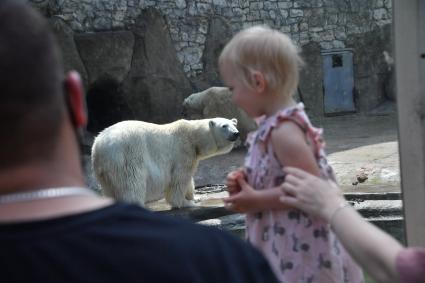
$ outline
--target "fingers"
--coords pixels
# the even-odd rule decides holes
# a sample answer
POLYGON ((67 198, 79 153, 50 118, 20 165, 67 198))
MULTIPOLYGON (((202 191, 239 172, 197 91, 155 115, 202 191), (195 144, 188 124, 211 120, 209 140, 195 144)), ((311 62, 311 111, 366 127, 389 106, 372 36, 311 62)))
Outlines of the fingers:
POLYGON ((284 204, 292 207, 299 208, 299 200, 294 197, 287 195, 283 196, 282 196, 279 198, 280 202, 284 204))
POLYGON ((235 205, 232 203, 227 203, 225 202, 224 204, 224 208, 231 211, 235 211, 236 213, 235 205))
POLYGON ((227 193, 228 191, 229 195, 232 195, 238 192, 238 188, 231 186, 233 187, 228 186, 227 189, 227 193))
POLYGON ((237 197, 236 195, 232 195, 228 197, 222 199, 225 204, 227 203, 231 203, 235 201, 235 197, 236 199, 237 197))
POLYGON ((293 203, 296 202, 296 198, 292 197, 288 195, 284 195, 279 197, 280 202, 284 203, 285 204, 293 203))
POLYGON ((224 203, 224 207, 228 210, 233 210, 233 204, 231 203, 224 203))
POLYGON ((290 195, 295 196, 297 195, 297 190, 295 186, 294 188, 294 185, 290 183, 286 182, 284 182, 281 186, 283 192, 284 192, 290 195))
POLYGON ((228 173, 227 177, 230 178, 236 178, 241 175, 244 175, 244 170, 240 168, 239 168, 235 170, 230 172, 231 173, 228 173))
POLYGON ((308 173, 303 170, 293 167, 287 166, 283 168, 283 171, 300 179, 304 179, 312 175, 308 173))
POLYGON ((291 174, 287 174, 285 177, 285 179, 284 183, 288 183, 293 185, 295 186, 299 184, 302 180, 295 176, 291 174))
POLYGON ((223 198, 224 206, 227 210, 229 210, 235 212, 239 212, 240 210, 239 206, 238 204, 233 201, 235 201, 233 197, 223 198))
POLYGON ((246 182, 245 178, 241 177, 236 180, 241 189, 247 189, 251 188, 250 185, 246 182))

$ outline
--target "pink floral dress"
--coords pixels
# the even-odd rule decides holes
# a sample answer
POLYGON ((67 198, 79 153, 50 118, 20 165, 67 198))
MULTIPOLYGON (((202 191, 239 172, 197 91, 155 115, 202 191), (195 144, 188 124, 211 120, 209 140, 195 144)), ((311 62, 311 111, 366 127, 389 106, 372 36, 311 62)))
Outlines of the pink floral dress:
MULTIPOLYGON (((282 210, 267 210, 257 213, 248 213, 246 217, 246 237, 251 244, 260 249, 268 260, 280 281, 287 283, 357 283, 364 282, 362 271, 353 261, 332 232, 328 223, 313 217, 299 210, 293 208, 282 210)), ((277 125, 286 121, 291 121, 297 124, 306 135, 306 140, 312 142, 317 163, 324 178, 335 179, 332 167, 328 165, 324 149, 324 144, 321 138, 322 130, 312 126, 304 110, 304 105, 301 103, 295 106, 278 111, 275 115, 262 120, 259 124, 258 130, 250 134, 247 141, 249 148, 245 161, 245 168, 248 181, 256 190, 265 190, 281 184, 284 180, 285 176, 282 170, 283 166, 275 156, 270 139, 271 132, 277 125)))

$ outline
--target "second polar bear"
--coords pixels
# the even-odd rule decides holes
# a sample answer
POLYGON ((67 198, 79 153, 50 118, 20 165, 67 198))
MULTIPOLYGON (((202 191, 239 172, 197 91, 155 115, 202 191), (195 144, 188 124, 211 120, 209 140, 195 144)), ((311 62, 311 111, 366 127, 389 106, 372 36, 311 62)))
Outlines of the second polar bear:
POLYGON ((182 207, 193 206, 194 192, 194 183, 193 178, 200 160, 230 152, 239 136, 236 119, 213 118, 198 120, 180 120, 167 124, 161 125, 139 121, 123 121, 106 128, 95 138, 92 149, 92 166, 97 180, 105 194, 119 200, 136 203, 143 205, 148 202, 159 200, 165 196, 166 201, 173 207, 182 207))
POLYGON ((190 119, 203 119, 217 117, 221 117, 229 119, 235 117, 238 121, 238 128, 240 132, 242 142, 245 142, 247 134, 257 128, 255 121, 251 118, 240 108, 232 101, 232 92, 226 87, 211 87, 201 92, 193 93, 184 100, 182 105, 183 109, 183 114, 190 119))

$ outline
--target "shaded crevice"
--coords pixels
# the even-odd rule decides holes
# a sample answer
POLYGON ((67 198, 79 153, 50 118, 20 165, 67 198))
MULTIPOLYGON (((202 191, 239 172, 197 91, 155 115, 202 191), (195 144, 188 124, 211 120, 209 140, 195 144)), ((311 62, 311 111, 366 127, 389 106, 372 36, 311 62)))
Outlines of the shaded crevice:
POLYGON ((88 116, 89 120, 87 130, 92 133, 96 134, 105 128, 120 121, 130 119, 130 110, 127 104, 123 99, 121 85, 115 80, 111 78, 102 78, 93 83, 87 93, 87 100, 88 116))

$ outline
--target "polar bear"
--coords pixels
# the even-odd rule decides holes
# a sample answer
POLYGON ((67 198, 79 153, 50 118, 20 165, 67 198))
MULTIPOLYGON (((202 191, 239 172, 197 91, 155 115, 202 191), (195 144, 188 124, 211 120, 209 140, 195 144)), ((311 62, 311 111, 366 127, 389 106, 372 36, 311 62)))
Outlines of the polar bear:
POLYGON ((212 119, 190 120, 180 120, 167 124, 161 125, 139 121, 123 121, 106 128, 95 138, 92 148, 92 163, 94 174, 105 195, 127 202, 138 203, 143 206, 148 202, 159 200, 165 196, 166 201, 173 207, 182 207, 193 206, 194 192, 194 183, 193 178, 200 160, 230 152, 239 136, 237 128, 237 119, 213 118, 212 119))
POLYGON ((201 92, 194 93, 187 97, 183 102, 183 115, 190 119, 202 119, 216 117, 222 117, 230 119, 230 118, 235 117, 238 121, 238 127, 241 136, 241 140, 245 141, 247 134, 257 128, 255 121, 251 118, 240 108, 232 101, 232 92, 226 87, 211 87, 201 92))

